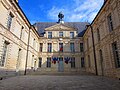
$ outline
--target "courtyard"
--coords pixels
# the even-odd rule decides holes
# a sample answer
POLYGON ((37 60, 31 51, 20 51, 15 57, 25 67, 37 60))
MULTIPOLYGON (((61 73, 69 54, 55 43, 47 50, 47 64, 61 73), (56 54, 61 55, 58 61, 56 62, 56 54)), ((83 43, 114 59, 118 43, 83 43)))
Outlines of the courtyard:
POLYGON ((0 83, 0 90, 120 90, 120 81, 116 79, 113 79, 105 77, 89 75, 64 75, 66 76, 58 75, 33 75, 35 76, 31 75, 27 75, 29 76, 21 76, 13 77, 6 79, 1 80, 0 83))

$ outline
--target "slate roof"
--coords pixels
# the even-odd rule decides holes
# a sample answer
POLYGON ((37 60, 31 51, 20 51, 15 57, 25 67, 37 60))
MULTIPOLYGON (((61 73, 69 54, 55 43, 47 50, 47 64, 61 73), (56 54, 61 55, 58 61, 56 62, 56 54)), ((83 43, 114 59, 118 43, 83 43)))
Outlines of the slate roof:
MULTIPOLYGON (((75 28, 79 31, 77 31, 78 33, 78 37, 82 37, 86 29, 86 25, 90 24, 87 22, 65 22, 64 24, 71 27, 75 28)), ((33 25, 37 28, 37 30, 40 36, 43 36, 44 34, 44 29, 54 25, 59 23, 53 22, 38 22, 33 25)))

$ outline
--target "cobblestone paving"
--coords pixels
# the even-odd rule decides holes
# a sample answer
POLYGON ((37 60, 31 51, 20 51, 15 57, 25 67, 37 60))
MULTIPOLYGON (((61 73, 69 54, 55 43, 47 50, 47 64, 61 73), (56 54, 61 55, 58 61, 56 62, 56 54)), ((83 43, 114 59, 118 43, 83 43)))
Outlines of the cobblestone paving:
POLYGON ((94 76, 83 76, 85 75, 81 76, 54 76, 46 75, 43 75, 39 76, 22 76, 14 77, 3 80, 0 81, 0 90, 120 90, 120 80, 107 78, 106 77, 94 76))

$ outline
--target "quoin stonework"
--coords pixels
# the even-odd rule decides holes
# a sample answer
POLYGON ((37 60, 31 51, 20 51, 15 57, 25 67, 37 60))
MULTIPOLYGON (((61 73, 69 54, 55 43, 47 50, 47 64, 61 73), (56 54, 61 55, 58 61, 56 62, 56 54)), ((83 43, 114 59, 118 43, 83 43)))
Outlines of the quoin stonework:
POLYGON ((68 72, 70 73, 81 72, 81 71, 93 73, 97 75, 107 76, 112 77, 116 77, 120 78, 120 0, 105 0, 103 5, 95 18, 91 24, 87 22, 64 22, 65 15, 61 12, 58 15, 58 21, 56 22, 37 22, 33 25, 32 26, 22 10, 19 5, 19 1, 17 0, 0 0, 0 75, 9 75, 12 71, 12 73, 27 74, 32 71, 39 72, 39 73, 44 72, 49 73, 49 72, 53 73, 58 72, 63 73, 68 72))

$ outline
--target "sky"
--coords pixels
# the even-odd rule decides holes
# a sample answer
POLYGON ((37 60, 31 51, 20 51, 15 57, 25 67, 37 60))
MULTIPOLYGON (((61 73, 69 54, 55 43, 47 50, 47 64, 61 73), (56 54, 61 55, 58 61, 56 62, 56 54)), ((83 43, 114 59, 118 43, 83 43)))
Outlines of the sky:
POLYGON ((27 17, 31 23, 32 24, 34 24, 36 22, 57 22, 58 20, 58 16, 59 12, 62 12, 64 15, 64 21, 67 22, 92 22, 95 17, 103 4, 104 0, 19 0, 19 4, 27 17))

